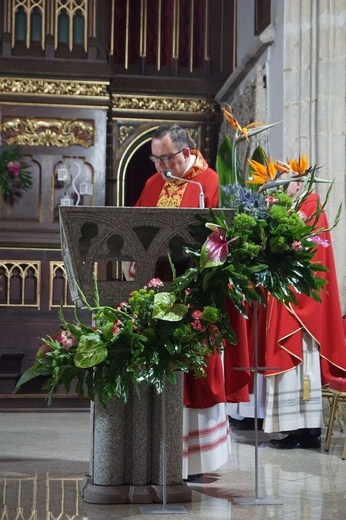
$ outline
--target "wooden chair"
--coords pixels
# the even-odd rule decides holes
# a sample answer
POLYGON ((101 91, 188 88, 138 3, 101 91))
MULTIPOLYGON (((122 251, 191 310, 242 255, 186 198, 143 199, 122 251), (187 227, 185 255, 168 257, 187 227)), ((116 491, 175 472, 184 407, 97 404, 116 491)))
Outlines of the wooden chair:
MULTIPOLYGON (((346 378, 331 378, 330 380, 328 389, 324 391, 329 393, 325 397, 331 396, 331 407, 326 436, 324 447, 324 451, 329 451, 331 439, 336 418, 337 418, 339 406, 341 405, 342 401, 346 401, 346 378)), ((341 430, 342 431, 346 428, 346 424, 344 412, 341 406, 341 414, 339 413, 338 421, 342 420, 344 424, 341 430)), ((343 461, 346 457, 346 434, 345 437, 342 456, 343 461)))
MULTIPOLYGON (((346 428, 346 417, 343 405, 341 404, 346 401, 346 399, 339 397, 336 414, 336 418, 335 419, 341 432, 346 428)), ((332 401, 335 395, 335 393, 329 390, 329 384, 322 386, 322 398, 325 398, 327 400, 329 407, 329 412, 330 412, 332 401)), ((328 407, 323 406, 323 420, 325 427, 328 427, 329 421, 330 413, 328 413, 328 407)))

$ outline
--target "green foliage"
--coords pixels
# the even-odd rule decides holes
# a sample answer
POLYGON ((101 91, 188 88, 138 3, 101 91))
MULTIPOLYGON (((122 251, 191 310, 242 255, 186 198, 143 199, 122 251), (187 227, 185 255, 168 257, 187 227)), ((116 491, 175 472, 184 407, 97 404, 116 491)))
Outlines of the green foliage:
MULTIPOLYGON (((226 185, 230 183, 244 185, 244 178, 240 162, 235 149, 235 146, 229 137, 226 134, 219 148, 216 160, 216 169, 218 173, 220 186, 226 185)), ((220 207, 224 207, 223 192, 220 192, 220 207)))
POLYGON ((263 297, 263 289, 269 292, 280 301, 287 304, 296 301, 296 293, 302 292, 319 302, 319 292, 326 282, 317 273, 328 269, 313 261, 317 245, 310 239, 320 232, 316 227, 316 219, 311 219, 310 223, 305 223, 298 214, 292 211, 292 200, 285 193, 276 191, 275 197, 252 193, 244 187, 233 187, 233 193, 238 204, 231 222, 222 213, 218 216, 211 210, 207 226, 218 230, 217 234, 213 233, 200 249, 187 248, 187 251, 194 260, 194 265, 173 282, 172 290, 179 295, 187 288, 192 291, 195 300, 206 306, 208 302, 220 311, 220 323, 219 328, 225 338, 235 342, 235 333, 229 329, 228 314, 224 302, 226 298, 232 300, 237 310, 246 317, 244 302, 256 300, 261 302, 263 297), (221 249, 226 247, 228 252, 224 255, 220 254, 221 249), (209 253, 208 262, 204 259, 209 253))
POLYGON ((204 377, 209 355, 222 349, 221 337, 217 326, 219 322, 219 311, 208 304, 205 309, 197 302, 191 299, 189 291, 184 291, 179 299, 175 293, 159 292, 162 282, 156 278, 149 282, 149 286, 132 292, 128 301, 115 308, 99 305, 97 289, 95 289, 95 306, 90 306, 81 295, 86 305, 93 314, 93 327, 82 324, 76 312, 76 323, 67 323, 61 310, 60 315, 63 326, 62 332, 56 338, 46 337, 37 353, 35 363, 18 381, 16 391, 29 380, 41 375, 50 377, 43 387, 48 393, 48 399, 50 403, 55 388, 62 383, 68 394, 73 380, 77 381, 76 390, 80 397, 86 395, 91 399, 97 398, 104 404, 114 397, 119 397, 126 402, 131 388, 138 389, 138 384, 143 381, 155 387, 157 393, 162 391, 165 376, 171 383, 175 384, 175 370, 192 371, 196 377, 204 377))

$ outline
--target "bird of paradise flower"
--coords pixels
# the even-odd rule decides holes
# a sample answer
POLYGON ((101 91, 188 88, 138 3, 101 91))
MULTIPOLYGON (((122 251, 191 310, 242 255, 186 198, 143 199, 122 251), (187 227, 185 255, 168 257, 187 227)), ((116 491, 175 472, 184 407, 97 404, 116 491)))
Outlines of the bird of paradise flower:
POLYGON ((219 174, 220 192, 220 206, 225 207, 228 192, 221 187, 232 185, 248 186, 252 189, 259 192, 280 186, 288 185, 292 180, 301 182, 305 184, 305 191, 309 191, 314 183, 330 183, 331 181, 320 178, 315 175, 318 166, 309 166, 309 158, 305 153, 300 154, 298 159, 288 159, 287 163, 268 157, 265 151, 261 146, 257 146, 249 160, 249 168, 248 172, 243 171, 237 153, 237 147, 239 143, 245 140, 249 142, 250 138, 278 124, 279 122, 265 125, 251 120, 247 125, 243 126, 237 121, 229 104, 225 104, 222 111, 226 120, 235 132, 232 140, 226 135, 221 144, 217 155, 216 168, 219 174))
MULTIPOLYGON (((232 107, 226 103, 222 110, 226 120, 231 126, 235 132, 232 141, 226 134, 221 144, 217 155, 216 168, 219 175, 219 180, 220 186, 232 184, 239 184, 243 186, 245 182, 244 173, 240 164, 237 151, 237 147, 240 142, 245 141, 249 142, 250 138, 274 126, 279 123, 263 125, 262 123, 251 120, 247 125, 243 126, 238 122, 233 113, 232 107)), ((264 155, 261 147, 257 147, 252 158, 254 159, 264 155)), ((223 206, 223 195, 220 191, 220 205, 223 206)))

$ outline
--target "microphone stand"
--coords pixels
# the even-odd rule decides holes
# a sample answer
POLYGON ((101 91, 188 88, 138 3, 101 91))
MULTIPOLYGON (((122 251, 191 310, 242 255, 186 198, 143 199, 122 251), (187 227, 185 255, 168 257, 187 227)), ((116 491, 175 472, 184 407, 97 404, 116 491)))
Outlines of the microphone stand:
POLYGON ((194 184, 198 186, 200 191, 199 196, 199 207, 200 209, 204 209, 205 207, 204 194, 202 186, 199 182, 184 178, 184 177, 179 178, 181 177, 174 176, 170 170, 165 170, 164 172, 164 176, 168 179, 172 179, 177 180, 188 183, 194 184))
POLYGON ((187 508, 183 505, 174 503, 167 506, 167 458, 166 435, 166 410, 165 385, 163 388, 161 395, 161 434, 162 456, 162 505, 157 503, 155 504, 147 504, 139 505, 139 509, 143 515, 168 514, 188 514, 187 508))
POLYGON ((258 441, 258 394, 257 381, 258 371, 265 368, 269 369, 275 367, 258 367, 258 326, 257 305, 257 301, 253 302, 254 308, 254 367, 237 368, 240 370, 252 370, 254 374, 253 390, 254 394, 254 409, 255 415, 254 419, 255 433, 255 497, 231 497, 238 505, 281 505, 282 503, 274 497, 259 497, 259 491, 258 480, 259 476, 258 441))

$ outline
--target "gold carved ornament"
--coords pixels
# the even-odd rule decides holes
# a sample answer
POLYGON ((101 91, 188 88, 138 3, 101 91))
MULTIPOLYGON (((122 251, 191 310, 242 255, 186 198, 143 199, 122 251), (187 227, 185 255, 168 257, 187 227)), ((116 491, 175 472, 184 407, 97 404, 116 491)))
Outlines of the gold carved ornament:
POLYGON ((168 97, 164 98, 157 96, 148 97, 150 96, 143 97, 126 95, 123 96, 119 95, 113 95, 112 102, 113 109, 120 110, 130 110, 178 112, 200 113, 207 112, 211 107, 210 103, 205 99, 193 98, 178 98, 168 97))
POLYGON ((101 98, 108 99, 109 95, 107 90, 108 82, 65 81, 49 80, 26 78, 18 78, 4 77, 0 79, 0 94, 15 94, 45 96, 75 97, 77 98, 84 97, 93 98, 97 97, 101 98))
POLYGON ((73 145, 80 145, 86 148, 94 145, 95 131, 94 122, 90 120, 77 120, 55 119, 48 118, 44 119, 26 118, 18 118, 10 119, 4 118, 1 130, 3 140, 9 144, 36 146, 50 146, 65 147, 73 145))

